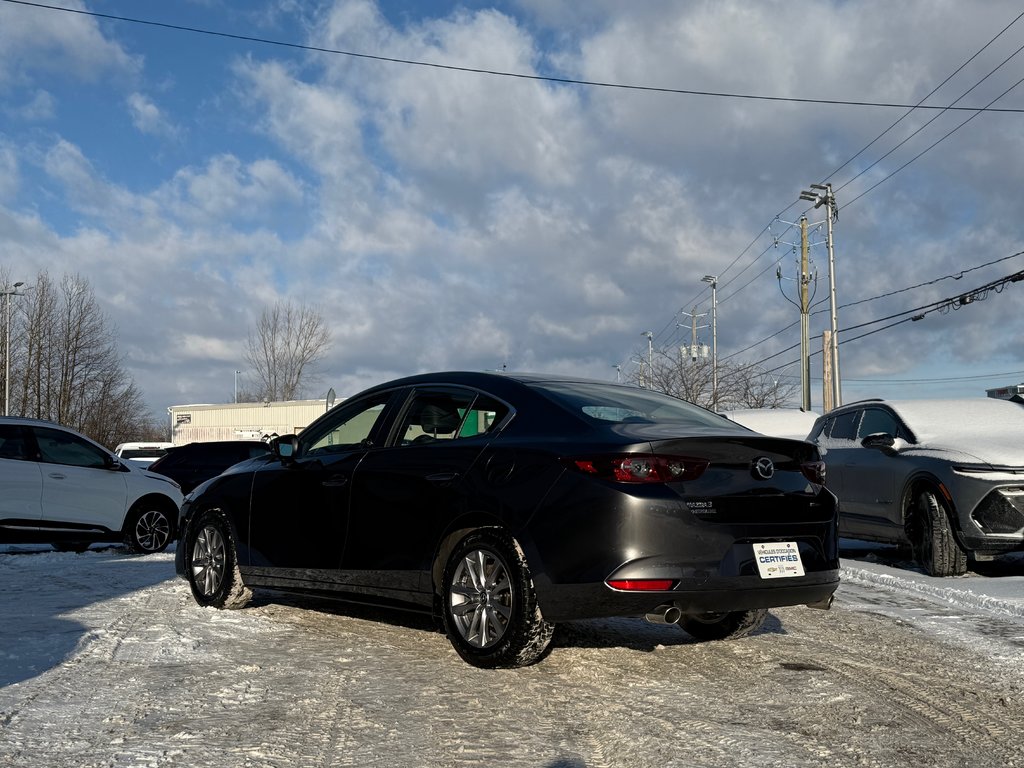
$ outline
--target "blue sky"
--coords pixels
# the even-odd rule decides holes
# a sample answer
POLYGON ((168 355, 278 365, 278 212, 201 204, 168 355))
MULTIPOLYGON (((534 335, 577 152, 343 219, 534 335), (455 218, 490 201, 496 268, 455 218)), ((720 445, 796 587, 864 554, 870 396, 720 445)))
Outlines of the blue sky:
MULTIPOLYGON (((610 379, 647 345, 640 332, 654 330, 656 349, 670 355, 689 338, 687 313, 711 308, 705 274, 719 275, 718 353, 775 370, 796 359, 796 352, 775 354, 799 341, 796 309, 781 295, 775 266, 792 278, 799 191, 828 177, 837 189, 836 272, 844 398, 982 395, 985 388, 1024 381, 1024 334, 1020 334, 1021 283, 964 307, 853 339, 877 321, 1024 270, 1021 205, 1024 113, 984 113, 943 139, 972 113, 917 110, 838 172, 906 109, 764 101, 581 86, 409 66, 202 35, 0 1, 0 276, 9 281, 74 272, 88 278, 117 331, 127 367, 157 414, 169 405, 229 400, 249 330, 263 309, 281 298, 313 304, 328 318, 334 344, 307 396, 335 388, 341 395, 400 374, 453 368, 557 371, 610 379)), ((916 0, 646 2, 522 0, 501 3, 381 2, 54 0, 52 5, 317 47, 464 67, 670 89, 914 105, 973 56, 926 104, 969 106, 984 106, 1020 80, 1024 55, 1010 58, 1024 41, 1024 22, 1016 3, 916 0)), ((827 296, 827 257, 816 246, 817 302, 827 296)), ((1024 110, 1024 88, 1011 90, 992 106, 1024 110)), ((829 321, 823 312, 812 317, 812 348, 829 321)))

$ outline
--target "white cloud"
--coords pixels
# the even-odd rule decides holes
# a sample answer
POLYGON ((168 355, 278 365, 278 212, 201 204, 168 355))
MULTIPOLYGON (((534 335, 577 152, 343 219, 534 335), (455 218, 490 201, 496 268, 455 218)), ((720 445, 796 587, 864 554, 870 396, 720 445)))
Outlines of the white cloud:
MULTIPOLYGON (((0 89, 17 83, 30 82, 45 74, 92 82, 110 75, 133 76, 139 71, 141 60, 104 36, 95 20, 81 14, 3 3, 0 10, 0 89)), ((63 6, 84 11, 85 5, 79 0, 71 0, 63 6)))
POLYGON ((178 130, 166 117, 156 104, 148 97, 143 94, 136 92, 128 96, 126 103, 133 124, 141 133, 171 138, 177 136, 178 130))

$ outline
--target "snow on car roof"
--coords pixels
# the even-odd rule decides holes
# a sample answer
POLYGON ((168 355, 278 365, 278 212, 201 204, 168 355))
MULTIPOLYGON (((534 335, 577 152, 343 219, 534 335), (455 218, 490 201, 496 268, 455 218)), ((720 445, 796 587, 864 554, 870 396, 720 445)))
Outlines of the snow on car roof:
POLYGON ((918 443, 922 445, 944 445, 975 448, 983 445, 1003 448, 1011 446, 1017 448, 1024 439, 1024 405, 999 399, 979 397, 956 399, 882 401, 896 412, 912 431, 918 443))

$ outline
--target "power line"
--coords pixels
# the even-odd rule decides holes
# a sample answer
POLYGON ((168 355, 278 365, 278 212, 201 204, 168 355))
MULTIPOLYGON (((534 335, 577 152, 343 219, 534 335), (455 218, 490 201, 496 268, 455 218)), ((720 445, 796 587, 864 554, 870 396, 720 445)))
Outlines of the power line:
MULTIPOLYGON (((923 103, 940 89, 994 43, 1000 37, 1024 16, 1022 12, 965 61, 945 79, 914 106, 910 107, 904 114, 870 142, 826 177, 823 183, 848 165, 889 132, 916 109, 924 108, 923 103)), ((940 111, 937 115, 923 125, 859 173, 838 188, 843 189, 905 144, 929 125, 944 112, 940 111)), ((848 205, 858 200, 879 185, 899 172, 943 141, 976 116, 974 115, 919 154, 860 195, 844 205, 848 205)), ((1019 48, 954 101, 952 106, 966 96, 1018 54, 1024 47, 1019 48)), ((751 244, 746 247, 719 275, 726 273, 752 246, 766 229, 762 229, 751 244)), ((766 253, 767 248, 750 262, 744 272, 766 253)), ((775 216, 776 220, 799 201, 795 201, 775 216)), ((1017 86, 1019 82, 991 102, 989 106, 1017 86)), ((728 299, 751 284, 752 280, 730 295, 728 299)), ((736 278, 724 283, 724 288, 736 278)))
POLYGON ((6 3, 170 30, 325 54, 442 70, 571 85, 659 93, 745 100, 840 106, 1004 113, 1024 113, 1024 108, 959 107, 948 105, 944 106, 912 105, 900 103, 774 96, 605 82, 504 71, 385 56, 303 44, 137 18, 57 6, 26 0, 1 0, 6 3))

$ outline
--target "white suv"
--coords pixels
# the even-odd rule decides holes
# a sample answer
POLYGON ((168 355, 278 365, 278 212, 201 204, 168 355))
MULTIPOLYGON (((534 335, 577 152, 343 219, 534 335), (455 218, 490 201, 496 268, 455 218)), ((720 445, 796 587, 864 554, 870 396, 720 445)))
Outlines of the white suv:
POLYGON ((83 551, 93 542, 123 541, 130 552, 143 554, 162 551, 173 539, 182 496, 178 484, 166 477, 149 472, 128 461, 122 461, 108 450, 81 434, 52 422, 18 417, 0 417, 0 542, 45 542, 62 551, 83 551))

